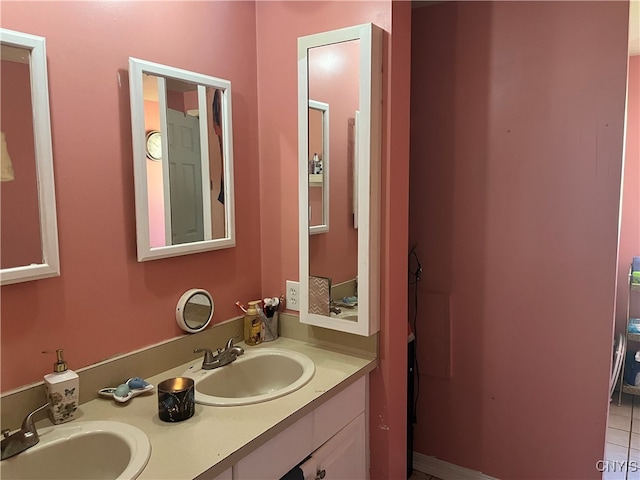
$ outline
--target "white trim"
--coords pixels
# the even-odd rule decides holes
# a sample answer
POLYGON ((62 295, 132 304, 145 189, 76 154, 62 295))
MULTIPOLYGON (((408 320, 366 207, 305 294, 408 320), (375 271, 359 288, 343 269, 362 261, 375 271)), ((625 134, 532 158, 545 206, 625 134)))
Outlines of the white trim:
MULTIPOLYGON (((235 218, 233 160, 233 149, 231 91, 231 81, 129 57, 133 154, 134 162, 135 197, 137 248, 137 257, 139 262, 226 248, 235 246, 235 218), (223 161, 225 228, 225 237, 217 239, 209 239, 192 243, 154 247, 150 247, 146 160, 144 140, 145 127, 144 118, 143 73, 165 78, 172 78, 199 85, 221 90, 222 96, 223 161)), ((169 146, 164 144, 166 135, 163 135, 163 157, 169 146)), ((208 180, 205 192, 210 192, 208 180)), ((201 116, 201 122, 207 118, 201 116)))
POLYGON ((382 88, 382 30, 373 23, 360 25, 298 38, 298 132, 299 182, 299 240, 300 322, 366 336, 379 332, 380 298, 379 254, 380 244, 380 188, 382 88), (357 145, 358 171, 362 174, 358 184, 358 289, 358 321, 348 321, 308 313, 309 303, 308 287, 309 283, 309 229, 308 188, 309 178, 307 173, 308 157, 308 52, 311 48, 355 40, 359 40, 360 57, 359 62, 359 120, 357 145))
POLYGON ((355 146, 354 150, 353 173, 352 208, 354 229, 358 229, 358 194, 357 196, 358 189, 359 147, 358 126, 360 113, 356 109, 354 116, 354 120, 353 133, 355 146))
POLYGON ((203 217, 204 239, 212 238, 212 219, 210 165, 209 158, 210 158, 209 145, 208 119, 207 106, 207 91, 206 87, 202 85, 198 85, 197 89, 198 93, 199 117, 198 115, 199 123, 200 145, 201 153, 201 179, 203 203, 203 217), (207 159, 205 162, 202 159, 207 159))
POLYGON ((496 478, 484 474, 480 472, 453 464, 436 458, 436 457, 424 455, 414 451, 413 454, 413 469, 434 476, 442 480, 497 480, 496 478))
POLYGON ((36 172, 39 196, 39 206, 42 256, 42 263, 4 269, 0 270, 0 284, 4 285, 51 277, 60 275, 57 219, 52 148, 45 38, 5 29, 0 29, 0 43, 30 50, 30 72, 36 172))
MULTIPOLYGON (((164 245, 171 245, 173 237, 172 232, 171 197, 171 191, 169 179, 170 171, 170 166, 167 160, 169 156, 169 141, 170 133, 168 127, 168 116, 167 112, 168 104, 167 100, 166 79, 160 76, 156 76, 157 82, 160 124, 162 151, 161 163, 162 169, 162 176, 164 220, 164 225, 165 231, 164 233, 165 241, 164 245)), ((149 230, 151 227, 148 221, 149 230)), ((147 165, 148 169, 148 160, 147 165)))
MULTIPOLYGON (((322 183, 323 193, 322 191, 323 220, 322 224, 314 226, 309 226, 309 235, 329 232, 329 217, 330 213, 329 202, 330 197, 329 193, 330 189, 330 145, 329 138, 330 132, 329 128, 330 124, 329 120, 330 116, 329 108, 329 104, 322 102, 309 99, 309 107, 322 112, 322 121, 323 137, 322 141, 323 155, 322 162, 323 162, 322 183)), ((304 168, 301 164, 299 168, 304 168)))

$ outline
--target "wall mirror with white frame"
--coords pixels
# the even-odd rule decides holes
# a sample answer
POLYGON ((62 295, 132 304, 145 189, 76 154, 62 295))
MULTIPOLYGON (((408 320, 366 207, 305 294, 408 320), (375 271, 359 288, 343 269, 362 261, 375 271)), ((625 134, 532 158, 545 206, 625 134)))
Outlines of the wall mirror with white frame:
POLYGON ((227 80, 130 57, 130 85, 135 191, 137 247, 138 261, 145 261, 231 247, 235 246, 235 231, 231 83, 227 80))
POLYGON ((298 38, 298 79, 299 159, 299 216, 300 322, 366 336, 379 331, 379 261, 381 84, 382 78, 382 29, 372 24, 365 24, 298 38), (331 121, 327 128, 327 138, 331 139, 324 154, 331 157, 331 168, 323 176, 323 182, 332 187, 327 200, 326 211, 331 216, 331 227, 321 235, 314 235, 313 205, 317 202, 313 182, 313 124, 310 100, 326 104, 331 111, 331 121))
POLYGON ((329 127, 330 123, 329 104, 313 100, 309 100, 308 123, 309 147, 308 151, 309 171, 309 235, 329 232, 329 213, 330 184, 329 180, 330 156, 329 127))
POLYGON ((54 180, 45 38, 5 29, 0 29, 2 83, 0 87, 0 103, 2 122, 0 163, 1 173, 0 280, 3 285, 51 277, 60 275, 56 205, 54 180))

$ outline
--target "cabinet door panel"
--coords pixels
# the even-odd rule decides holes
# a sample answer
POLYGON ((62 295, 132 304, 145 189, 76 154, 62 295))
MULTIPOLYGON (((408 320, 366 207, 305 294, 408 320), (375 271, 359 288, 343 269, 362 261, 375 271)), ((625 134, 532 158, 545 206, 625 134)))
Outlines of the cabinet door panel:
POLYGON ((316 463, 318 477, 328 480, 345 480, 364 479, 368 478, 366 463, 365 436, 365 415, 361 414, 315 452, 312 456, 316 463))

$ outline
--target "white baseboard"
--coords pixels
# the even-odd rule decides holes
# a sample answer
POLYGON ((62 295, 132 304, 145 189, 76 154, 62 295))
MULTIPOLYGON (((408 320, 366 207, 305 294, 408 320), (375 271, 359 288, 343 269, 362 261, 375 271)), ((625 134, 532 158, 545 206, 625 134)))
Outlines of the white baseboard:
POLYGON ((435 457, 422 454, 413 451, 413 469, 423 472, 443 480, 498 480, 493 477, 484 474, 478 471, 473 470, 440 460, 435 457))

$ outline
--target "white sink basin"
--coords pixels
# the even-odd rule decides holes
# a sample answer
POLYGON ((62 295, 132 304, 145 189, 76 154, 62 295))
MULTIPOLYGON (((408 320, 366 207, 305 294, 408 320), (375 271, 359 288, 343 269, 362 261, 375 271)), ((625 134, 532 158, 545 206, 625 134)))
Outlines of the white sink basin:
POLYGON ((351 321, 358 321, 358 307, 351 308, 345 307, 341 307, 341 313, 337 314, 331 312, 331 317, 351 321))
POLYGON ((38 444, 19 454, 0 462, 0 479, 36 479, 40 480, 53 479, 79 480, 102 479, 134 479, 138 477, 146 465, 151 453, 151 446, 147 435, 137 428, 123 423, 108 421, 75 421, 71 423, 38 429, 40 440, 38 444))
POLYGON ((195 401, 200 404, 218 406, 235 406, 259 403, 277 398, 290 393, 304 386, 313 376, 315 372, 315 365, 306 355, 286 350, 274 348, 261 348, 245 347, 245 353, 232 363, 213 370, 201 370, 201 361, 187 369, 183 376, 195 379, 195 401))

